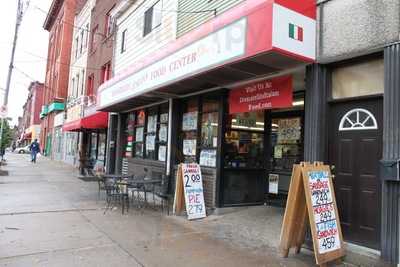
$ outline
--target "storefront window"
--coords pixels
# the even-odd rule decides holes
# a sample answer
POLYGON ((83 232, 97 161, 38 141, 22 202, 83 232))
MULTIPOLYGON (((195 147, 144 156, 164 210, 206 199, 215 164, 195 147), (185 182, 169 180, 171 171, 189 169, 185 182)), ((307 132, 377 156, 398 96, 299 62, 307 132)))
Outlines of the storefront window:
POLYGON ((145 119, 145 115, 146 115, 144 110, 140 110, 137 114, 137 117, 135 133, 135 141, 134 152, 136 157, 143 157, 144 147, 144 133, 145 119))
POLYGON ((158 118, 157 113, 157 109, 154 108, 149 111, 149 115, 147 119, 146 143, 146 148, 145 146, 146 154, 146 158, 155 160, 156 158, 156 137, 158 118))
POLYGON ((299 163, 302 159, 302 132, 301 117, 284 117, 280 118, 276 118, 272 119, 271 145, 272 147, 272 155, 271 159, 272 163, 272 171, 277 172, 286 172, 290 173, 292 170, 293 164, 299 163))
POLYGON ((202 109, 201 135, 201 137, 200 165, 205 166, 212 167, 216 167, 217 150, 218 138, 218 111, 219 105, 218 100, 210 99, 203 100, 202 109))
POLYGON ((183 105, 182 126, 182 131, 181 135, 182 139, 182 146, 183 162, 199 162, 200 165, 210 167, 216 167, 218 136, 218 127, 219 107, 220 107, 218 98, 208 97, 204 97, 202 98, 195 98, 187 100, 183 105))
POLYGON ((168 127, 168 105, 160 105, 152 108, 135 111, 128 113, 126 118, 125 129, 126 141, 125 139, 125 158, 138 157, 153 160, 165 161, 166 159, 168 127))
POLYGON ((76 133, 68 132, 66 134, 66 155, 69 156, 75 156, 76 153, 78 136, 76 133))
POLYGON ((184 108, 184 112, 182 116, 182 132, 183 138, 182 151, 184 159, 184 162, 196 162, 197 146, 197 139, 198 117, 198 99, 191 99, 185 103, 184 108))
POLYGON ((167 150, 168 130, 168 120, 169 116, 167 106, 163 107, 162 106, 160 117, 160 126, 158 134, 158 140, 159 144, 158 151, 158 160, 161 161, 165 161, 166 159, 167 150))
POLYGON ((97 133, 91 133, 91 138, 90 143, 91 141, 90 148, 90 161, 95 162, 97 157, 97 133))
POLYGON ((99 162, 100 161, 104 162, 105 160, 106 147, 107 135, 104 133, 100 133, 98 137, 99 138, 98 143, 98 154, 97 158, 99 162))
POLYGON ((136 116, 135 112, 132 112, 128 114, 126 122, 126 136, 127 136, 125 153, 125 157, 131 158, 133 155, 134 136, 135 132, 135 120, 136 116))
POLYGON ((228 125, 228 129, 225 135, 225 153, 224 160, 225 168, 264 168, 264 112, 239 113, 230 115, 230 122, 228 125))
POLYGON ((55 128, 55 153, 60 154, 62 151, 62 129, 60 128, 55 128))

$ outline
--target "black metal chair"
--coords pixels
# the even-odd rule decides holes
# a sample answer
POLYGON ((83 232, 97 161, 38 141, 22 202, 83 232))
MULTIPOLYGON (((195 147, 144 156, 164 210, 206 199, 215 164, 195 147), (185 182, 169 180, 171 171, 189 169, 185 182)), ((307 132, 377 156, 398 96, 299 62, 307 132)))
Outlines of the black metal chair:
POLYGON ((104 193, 106 189, 105 184, 105 177, 103 176, 97 176, 98 182, 98 198, 99 200, 101 196, 101 192, 104 191, 104 193))
POLYGON ((107 206, 104 212, 104 213, 116 203, 117 203, 121 204, 122 212, 123 215, 125 211, 125 206, 128 213, 129 209, 129 195, 127 190, 121 190, 121 188, 119 184, 118 185, 118 180, 114 178, 106 178, 104 184, 105 189, 106 193, 106 200, 107 206))
POLYGON ((156 199, 154 198, 158 197, 161 201, 161 209, 163 213, 164 211, 164 206, 166 206, 167 210, 167 215, 169 215, 169 210, 170 204, 171 194, 169 194, 169 187, 170 177, 163 174, 161 177, 161 184, 159 185, 155 185, 154 187, 153 196, 154 208, 156 205, 156 199))

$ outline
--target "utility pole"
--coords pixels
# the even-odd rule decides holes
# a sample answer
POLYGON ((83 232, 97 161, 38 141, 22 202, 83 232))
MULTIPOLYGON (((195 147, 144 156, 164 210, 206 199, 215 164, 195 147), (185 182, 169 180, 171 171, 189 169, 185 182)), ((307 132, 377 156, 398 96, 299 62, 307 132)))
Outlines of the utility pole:
MULTIPOLYGON (((3 104, 1 108, 3 110, 8 111, 7 104, 8 106, 8 98, 11 81, 13 69, 14 67, 14 59, 17 42, 19 29, 20 25, 21 25, 22 19, 26 9, 29 5, 29 1, 30 0, 26 1, 26 7, 24 7, 24 5, 23 0, 18 0, 17 12, 15 28, 13 44, 7 78, 4 98, 3 99, 3 104)), ((3 142, 4 120, 7 119, 3 117, 2 119, 1 117, 0 138, 0 149, 6 149, 2 147, 3 142)))

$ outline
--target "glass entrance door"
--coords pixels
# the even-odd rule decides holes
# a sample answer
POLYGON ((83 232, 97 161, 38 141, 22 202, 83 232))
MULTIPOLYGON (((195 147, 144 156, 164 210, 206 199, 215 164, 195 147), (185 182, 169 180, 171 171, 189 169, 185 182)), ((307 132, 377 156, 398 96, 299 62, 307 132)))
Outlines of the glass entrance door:
POLYGON ((259 112, 241 113, 228 115, 228 123, 224 137, 223 174, 223 204, 226 206, 264 203, 264 189, 266 173, 265 166, 265 157, 264 153, 265 141, 264 135, 265 121, 264 122, 265 114, 264 110, 259 112))

